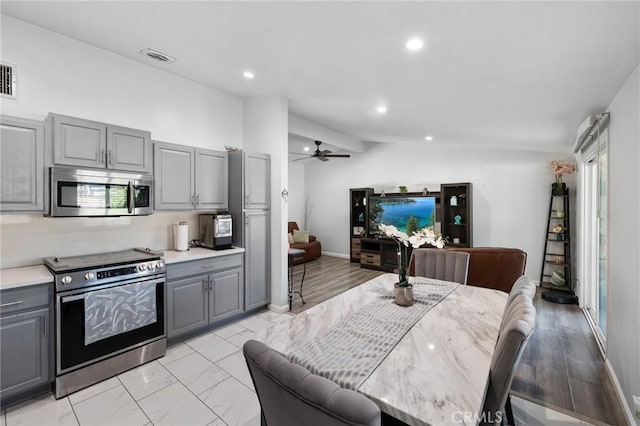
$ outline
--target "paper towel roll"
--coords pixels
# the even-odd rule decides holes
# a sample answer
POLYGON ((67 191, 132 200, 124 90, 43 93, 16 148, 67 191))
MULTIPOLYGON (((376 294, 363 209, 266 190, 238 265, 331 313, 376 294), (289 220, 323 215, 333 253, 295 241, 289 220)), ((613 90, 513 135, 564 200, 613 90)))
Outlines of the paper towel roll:
POLYGON ((174 243, 174 249, 177 251, 188 251, 188 227, 187 222, 181 222, 173 225, 174 243))

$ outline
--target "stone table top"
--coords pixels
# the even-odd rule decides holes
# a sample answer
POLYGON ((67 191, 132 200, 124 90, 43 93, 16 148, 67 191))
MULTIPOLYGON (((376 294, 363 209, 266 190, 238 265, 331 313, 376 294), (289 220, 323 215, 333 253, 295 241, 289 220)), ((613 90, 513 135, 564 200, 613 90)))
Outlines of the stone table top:
MULTIPOLYGON (((411 425, 478 424, 473 419, 473 415, 481 416, 489 375, 489 370, 507 297, 505 292, 478 287, 460 285, 417 322, 357 390, 378 404, 381 410, 411 425)), ((258 334, 256 338, 286 356, 297 346, 322 335, 347 316, 386 293, 392 294, 397 275, 384 274, 307 310, 258 334)), ((411 276, 410 280, 420 280, 411 276)))

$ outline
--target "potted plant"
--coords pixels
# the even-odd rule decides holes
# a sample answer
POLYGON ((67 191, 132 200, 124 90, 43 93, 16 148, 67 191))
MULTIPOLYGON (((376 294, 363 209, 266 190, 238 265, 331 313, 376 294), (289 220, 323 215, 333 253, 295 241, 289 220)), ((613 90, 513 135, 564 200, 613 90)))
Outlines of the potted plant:
POLYGON ((551 167, 554 174, 556 178, 556 182, 552 184, 552 194, 557 195, 561 195, 565 194, 567 189, 566 184, 562 180, 562 176, 566 174, 571 174, 576 171, 576 167, 575 163, 571 162, 560 162, 555 160, 551 162, 551 167))
POLYGON ((427 243, 439 248, 444 248, 445 242, 440 235, 436 235, 434 228, 432 226, 423 228, 417 231, 413 231, 410 237, 405 232, 398 230, 395 226, 391 225, 380 224, 379 229, 381 233, 395 241, 398 247, 397 251, 398 265, 399 281, 394 284, 394 300, 396 304, 403 306, 409 306, 413 304, 413 289, 406 276, 407 269, 403 259, 403 250, 405 260, 407 257, 407 248, 410 244, 414 248, 418 248, 427 243))

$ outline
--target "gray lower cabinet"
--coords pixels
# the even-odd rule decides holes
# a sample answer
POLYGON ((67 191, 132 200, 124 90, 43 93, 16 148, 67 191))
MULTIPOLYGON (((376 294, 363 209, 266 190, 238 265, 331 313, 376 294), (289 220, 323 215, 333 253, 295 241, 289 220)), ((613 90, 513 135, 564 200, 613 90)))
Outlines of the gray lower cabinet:
POLYGON ((155 210, 226 210, 228 206, 228 157, 227 152, 201 149, 187 146, 155 141, 154 146, 155 210))
POLYGON ((242 282, 242 270, 238 269, 232 270, 209 275, 209 305, 210 309, 209 318, 210 322, 223 319, 243 311, 243 306, 241 286, 242 282))
POLYGON ((14 397, 47 385, 51 383, 53 370, 52 340, 52 298, 51 291, 52 283, 45 286, 38 286, 2 292, 0 307, 2 314, 0 318, 0 393, 3 404, 14 397))
POLYGON ((209 326, 219 321, 243 312, 244 277, 243 270, 243 253, 226 256, 167 265, 167 338, 175 338, 209 326))
POLYGON ((44 184, 44 144, 45 126, 42 122, 1 115, 0 123, 0 211, 43 211, 44 184))
POLYGON ((53 164, 99 168, 148 173, 152 171, 152 161, 150 132, 122 127, 100 122, 51 113, 47 118, 53 142, 53 164))
POLYGON ((168 337, 173 337, 178 335, 187 333, 207 325, 209 321, 208 309, 209 301, 207 297, 208 293, 208 276, 204 275, 176 281, 168 282, 167 284, 168 330, 167 331, 168 337))

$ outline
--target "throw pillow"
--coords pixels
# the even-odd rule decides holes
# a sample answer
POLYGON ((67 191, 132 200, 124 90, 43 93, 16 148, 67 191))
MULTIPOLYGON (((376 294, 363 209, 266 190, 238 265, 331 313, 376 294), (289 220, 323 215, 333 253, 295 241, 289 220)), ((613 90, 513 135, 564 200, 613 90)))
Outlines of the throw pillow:
POLYGON ((289 244, 293 244, 294 243, 294 239, 292 233, 288 233, 288 242, 289 244))
POLYGON ((309 233, 303 231, 295 230, 294 228, 293 233, 293 237, 294 243, 308 243, 309 241, 309 233))

